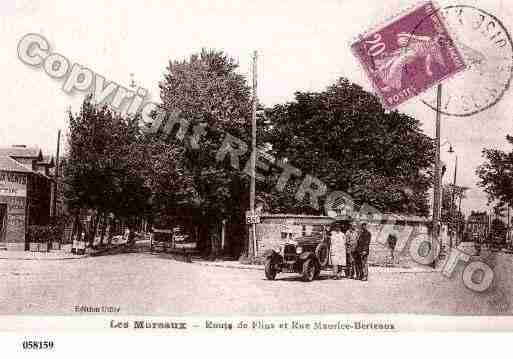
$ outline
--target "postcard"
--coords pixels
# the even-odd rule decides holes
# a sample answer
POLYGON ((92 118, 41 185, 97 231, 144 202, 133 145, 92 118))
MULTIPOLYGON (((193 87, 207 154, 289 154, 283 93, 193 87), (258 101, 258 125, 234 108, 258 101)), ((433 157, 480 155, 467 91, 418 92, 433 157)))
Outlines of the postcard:
POLYGON ((58 343, 47 332, 122 334, 134 338, 141 333, 158 336, 224 335, 233 333, 331 335, 450 331, 509 331, 513 329, 513 213, 513 127, 510 116, 513 100, 510 84, 513 72, 513 14, 506 1, 326 0, 317 2, 301 1, 168 1, 122 2, 16 1, 1 2, 2 67, 0 153, 0 324, 3 332, 20 335, 38 332, 21 343, 23 351, 53 351, 58 343))

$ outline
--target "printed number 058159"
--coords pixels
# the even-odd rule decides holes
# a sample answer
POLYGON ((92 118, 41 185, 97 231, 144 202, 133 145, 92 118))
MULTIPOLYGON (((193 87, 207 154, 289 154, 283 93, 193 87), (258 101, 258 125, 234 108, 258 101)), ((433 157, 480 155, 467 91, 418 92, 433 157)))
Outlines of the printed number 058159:
POLYGON ((27 341, 23 341, 22 347, 26 350, 50 350, 54 348, 54 342, 52 341, 41 341, 25 340, 27 341))

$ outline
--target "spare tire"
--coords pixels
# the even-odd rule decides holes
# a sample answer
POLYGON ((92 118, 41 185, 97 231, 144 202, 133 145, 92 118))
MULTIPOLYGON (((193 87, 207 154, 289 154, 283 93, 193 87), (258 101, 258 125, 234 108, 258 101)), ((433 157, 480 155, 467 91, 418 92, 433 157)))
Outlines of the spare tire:
POLYGON ((318 259, 319 263, 321 267, 325 267, 328 263, 329 259, 329 249, 327 244, 325 243, 319 243, 316 248, 315 253, 315 254, 318 259))

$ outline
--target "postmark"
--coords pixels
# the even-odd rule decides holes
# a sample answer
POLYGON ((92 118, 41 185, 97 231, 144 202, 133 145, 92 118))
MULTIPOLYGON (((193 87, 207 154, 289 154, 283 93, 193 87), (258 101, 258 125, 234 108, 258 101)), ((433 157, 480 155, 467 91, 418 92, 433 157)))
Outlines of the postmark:
POLYGON ((367 32, 351 45, 352 52, 357 57, 385 108, 390 110, 433 87, 437 84, 448 79, 465 70, 466 66, 463 57, 452 38, 440 14, 436 10, 434 3, 430 1, 417 6, 393 19, 377 29, 367 32))
MULTIPOLYGON (((459 73, 450 79, 444 82, 443 87, 440 112, 446 115, 457 117, 468 117, 488 109, 497 104, 509 88, 513 75, 513 44, 509 32, 496 16, 482 9, 466 5, 453 5, 436 10, 444 18, 446 23, 455 34, 454 41, 461 52, 467 65, 467 70, 459 73)), ((436 92, 430 90, 420 97, 421 101, 431 108, 436 111, 436 92)))

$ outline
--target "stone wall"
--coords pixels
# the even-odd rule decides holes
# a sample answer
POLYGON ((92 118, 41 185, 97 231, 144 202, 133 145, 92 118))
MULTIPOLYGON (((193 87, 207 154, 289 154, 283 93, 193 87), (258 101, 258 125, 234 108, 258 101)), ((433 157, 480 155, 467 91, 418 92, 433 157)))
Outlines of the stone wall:
POLYGON ((410 257, 409 250, 409 245, 416 236, 422 233, 428 233, 428 227, 426 223, 400 223, 395 225, 375 223, 369 222, 367 226, 369 231, 371 232, 371 242, 369 254, 369 263, 379 265, 383 265, 390 262, 390 256, 391 252, 387 243, 387 239, 390 234, 394 234, 398 238, 395 251, 395 255, 396 259, 395 264, 409 266, 413 264, 410 257))
MULTIPOLYGON (((300 236, 314 234, 319 234, 323 225, 328 226, 335 222, 335 218, 323 216, 298 216, 276 215, 261 216, 261 223, 256 225, 257 239, 257 257, 261 257, 270 249, 278 250, 281 244, 285 243, 289 238, 293 239, 300 236)), ((371 241, 369 259, 370 264, 383 265, 389 263, 390 255, 390 250, 387 244, 387 239, 390 234, 395 234, 398 239, 396 247, 396 264, 407 266, 415 265, 411 260, 409 253, 409 244, 416 236, 422 233, 428 233, 428 221, 399 221, 394 224, 386 224, 379 222, 367 221, 367 227, 371 234, 371 241)))

